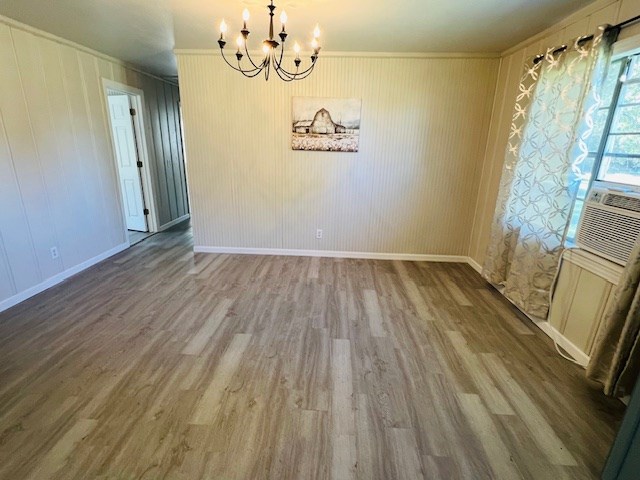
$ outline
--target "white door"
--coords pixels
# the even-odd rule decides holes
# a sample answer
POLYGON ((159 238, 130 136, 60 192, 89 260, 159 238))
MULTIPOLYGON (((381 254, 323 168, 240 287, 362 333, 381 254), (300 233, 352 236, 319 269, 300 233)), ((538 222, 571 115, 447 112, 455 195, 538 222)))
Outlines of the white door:
POLYGON ((144 207, 143 193, 138 163, 136 140, 131 117, 129 97, 125 95, 109 95, 108 100, 117 162, 123 198, 127 229, 144 232, 148 231, 144 207))

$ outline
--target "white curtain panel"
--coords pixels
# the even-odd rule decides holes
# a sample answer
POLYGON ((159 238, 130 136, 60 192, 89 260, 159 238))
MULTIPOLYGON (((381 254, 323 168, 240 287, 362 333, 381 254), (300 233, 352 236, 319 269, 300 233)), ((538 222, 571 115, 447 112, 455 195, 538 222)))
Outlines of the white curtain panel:
POLYGON ((546 318, 549 310, 549 293, 556 271, 579 182, 577 176, 578 166, 587 156, 586 142, 593 129, 593 116, 599 104, 599 91, 609 63, 611 47, 617 33, 602 26, 591 39, 579 38, 565 49, 551 48, 543 55, 530 60, 525 66, 514 111, 489 246, 483 269, 483 276, 492 283, 504 287, 503 294, 525 312, 539 318, 546 318))

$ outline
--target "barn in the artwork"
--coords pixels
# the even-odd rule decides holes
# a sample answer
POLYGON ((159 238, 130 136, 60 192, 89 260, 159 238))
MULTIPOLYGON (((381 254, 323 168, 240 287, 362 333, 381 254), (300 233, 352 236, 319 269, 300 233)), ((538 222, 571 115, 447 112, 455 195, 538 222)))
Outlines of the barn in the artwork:
POLYGON ((294 97, 292 112, 292 150, 358 152, 359 147, 359 140, 361 105, 361 99, 343 99, 294 97))

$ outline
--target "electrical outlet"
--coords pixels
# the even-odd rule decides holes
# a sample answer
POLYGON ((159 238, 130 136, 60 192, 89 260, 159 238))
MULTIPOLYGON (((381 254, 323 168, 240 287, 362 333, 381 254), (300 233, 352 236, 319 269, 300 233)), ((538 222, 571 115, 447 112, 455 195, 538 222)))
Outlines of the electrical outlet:
POLYGON ((59 253, 57 247, 51 247, 50 250, 51 257, 52 259, 56 259, 59 257, 59 253))
POLYGON ((316 234, 316 239, 322 239, 323 237, 323 230, 321 229, 317 229, 316 234))

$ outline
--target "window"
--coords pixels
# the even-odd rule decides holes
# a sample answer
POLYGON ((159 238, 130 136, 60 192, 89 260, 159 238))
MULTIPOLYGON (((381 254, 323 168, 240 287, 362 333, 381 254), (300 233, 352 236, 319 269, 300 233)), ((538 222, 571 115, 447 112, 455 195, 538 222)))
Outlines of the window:
POLYGON ((640 54, 614 60, 610 66, 607 77, 603 86, 602 103, 594 118, 594 130, 588 141, 589 154, 586 160, 580 165, 579 186, 567 235, 568 242, 573 242, 588 189, 592 181, 592 176, 595 171, 594 180, 615 184, 621 187, 640 187, 640 54))
POLYGON ((598 171, 597 180, 630 185, 640 186, 640 55, 628 58, 626 78, 621 84, 613 117, 611 122, 598 171))

